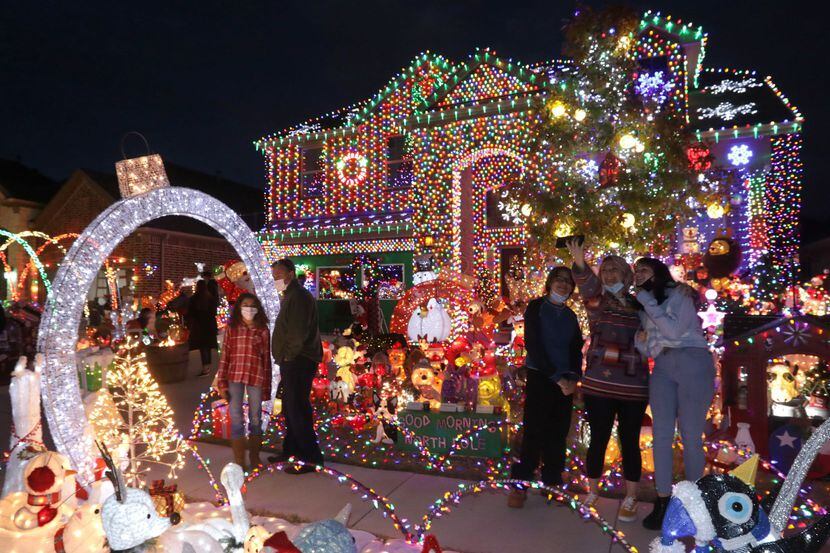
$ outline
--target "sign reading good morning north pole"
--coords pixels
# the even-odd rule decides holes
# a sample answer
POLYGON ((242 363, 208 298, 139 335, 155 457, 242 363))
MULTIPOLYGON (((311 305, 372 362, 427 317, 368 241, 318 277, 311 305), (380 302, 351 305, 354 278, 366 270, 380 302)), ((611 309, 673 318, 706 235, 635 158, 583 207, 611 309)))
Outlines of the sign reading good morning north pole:
MULTIPOLYGON (((458 413, 402 410, 398 414, 398 420, 401 427, 411 431, 431 452, 441 454, 447 453, 457 436, 474 428, 485 427, 488 423, 504 421, 504 415, 469 413, 458 413)), ((505 431, 500 427, 483 430, 463 440, 455 455, 470 457, 498 458, 502 456, 506 444, 505 431)), ((396 447, 405 451, 415 451, 416 447, 412 439, 402 432, 399 437, 396 447)))

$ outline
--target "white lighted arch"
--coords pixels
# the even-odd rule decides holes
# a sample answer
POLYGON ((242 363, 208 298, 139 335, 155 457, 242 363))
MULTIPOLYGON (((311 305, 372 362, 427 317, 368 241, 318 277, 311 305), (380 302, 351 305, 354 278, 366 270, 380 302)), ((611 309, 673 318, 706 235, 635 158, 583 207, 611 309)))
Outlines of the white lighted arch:
POLYGON ((207 194, 187 188, 165 187, 127 198, 115 203, 97 217, 75 241, 64 259, 52 284, 53 293, 49 296, 39 329, 38 350, 45 356, 41 389, 43 404, 52 437, 58 450, 69 457, 83 482, 91 481, 94 466, 92 435, 84 412, 76 370, 75 352, 79 326, 87 293, 99 269, 118 244, 141 225, 164 216, 176 215, 190 217, 207 224, 219 232, 233 246, 247 266, 256 291, 273 326, 280 306, 270 269, 262 247, 244 221, 226 205, 207 194))
POLYGON ((462 192, 462 172, 482 159, 495 156, 507 156, 518 162, 524 172, 525 165, 524 160, 519 154, 512 150, 501 147, 484 147, 473 151, 456 160, 452 167, 451 211, 452 215, 452 249, 451 261, 454 271, 462 272, 461 261, 461 214, 462 192))

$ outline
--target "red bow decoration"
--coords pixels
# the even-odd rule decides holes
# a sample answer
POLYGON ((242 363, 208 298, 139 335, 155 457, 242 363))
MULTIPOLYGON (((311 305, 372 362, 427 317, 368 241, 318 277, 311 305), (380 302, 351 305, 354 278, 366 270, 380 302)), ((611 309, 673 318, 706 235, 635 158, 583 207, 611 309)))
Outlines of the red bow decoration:
POLYGON ((272 535, 264 542, 262 552, 265 553, 302 553, 288 538, 286 533, 281 531, 272 535))
POLYGON ((421 553, 429 553, 433 551, 436 553, 443 553, 442 549, 437 539, 434 534, 430 534, 425 537, 421 553))

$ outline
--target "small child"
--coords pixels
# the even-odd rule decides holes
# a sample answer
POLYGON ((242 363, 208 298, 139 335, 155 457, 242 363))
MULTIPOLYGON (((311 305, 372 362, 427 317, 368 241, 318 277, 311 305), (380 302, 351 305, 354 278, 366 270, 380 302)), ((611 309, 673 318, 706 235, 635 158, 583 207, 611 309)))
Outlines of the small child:
POLYGON ((270 334, 267 317, 259 299, 253 294, 246 293, 239 296, 234 306, 224 339, 215 386, 221 396, 228 401, 231 420, 231 440, 235 463, 246 468, 250 467, 245 462, 246 445, 249 450, 251 467, 261 464, 259 456, 262 438, 261 411, 263 398, 270 398, 272 374, 270 342, 270 334), (243 402, 246 389, 248 396, 250 437, 246 443, 244 423, 243 402))

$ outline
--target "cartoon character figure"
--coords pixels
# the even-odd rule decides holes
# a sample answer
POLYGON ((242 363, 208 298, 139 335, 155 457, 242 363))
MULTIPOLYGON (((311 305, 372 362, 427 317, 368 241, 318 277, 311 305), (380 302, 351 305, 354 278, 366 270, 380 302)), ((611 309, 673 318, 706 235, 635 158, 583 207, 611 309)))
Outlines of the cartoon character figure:
POLYGON ((351 389, 347 382, 344 381, 338 376, 330 383, 329 388, 330 399, 341 407, 349 403, 349 397, 351 394, 351 389))
POLYGON ((482 406, 505 407, 505 402, 501 395, 501 386, 500 379, 498 374, 493 374, 479 377, 478 390, 478 405, 482 406))
POLYGON ((398 436, 397 428, 392 424, 396 416, 398 400, 396 396, 389 397, 384 395, 383 399, 376 391, 373 395, 373 401, 375 412, 378 422, 376 436, 372 443, 383 443, 389 445, 397 442, 398 436))
POLYGON ((469 376, 469 359, 462 355, 455 358, 454 362, 449 365, 445 371, 444 376, 444 380, 441 389, 441 399, 442 403, 468 403, 472 406, 475 402, 476 396, 476 381, 469 376))
POLYGON ((402 382, 406 380, 406 372, 404 368, 407 356, 407 351, 401 343, 397 342, 388 351, 388 358, 392 373, 398 380, 402 382))
POLYGON ((352 368, 357 357, 355 350, 349 346, 342 346, 337 349, 335 357, 335 363, 338 368, 336 374, 339 378, 349 386, 349 394, 353 393, 356 383, 352 368))
POLYGON ((422 359, 416 363, 413 369, 411 377, 411 381, 414 387, 418 390, 419 394, 418 400, 423 402, 428 401, 431 408, 436 409, 440 408, 441 388, 441 381, 437 378, 429 361, 425 359, 422 359))
POLYGON ((776 362, 767 368, 767 377, 771 412, 772 416, 787 417, 798 416, 800 412, 804 402, 799 393, 795 373, 787 362, 776 362))

